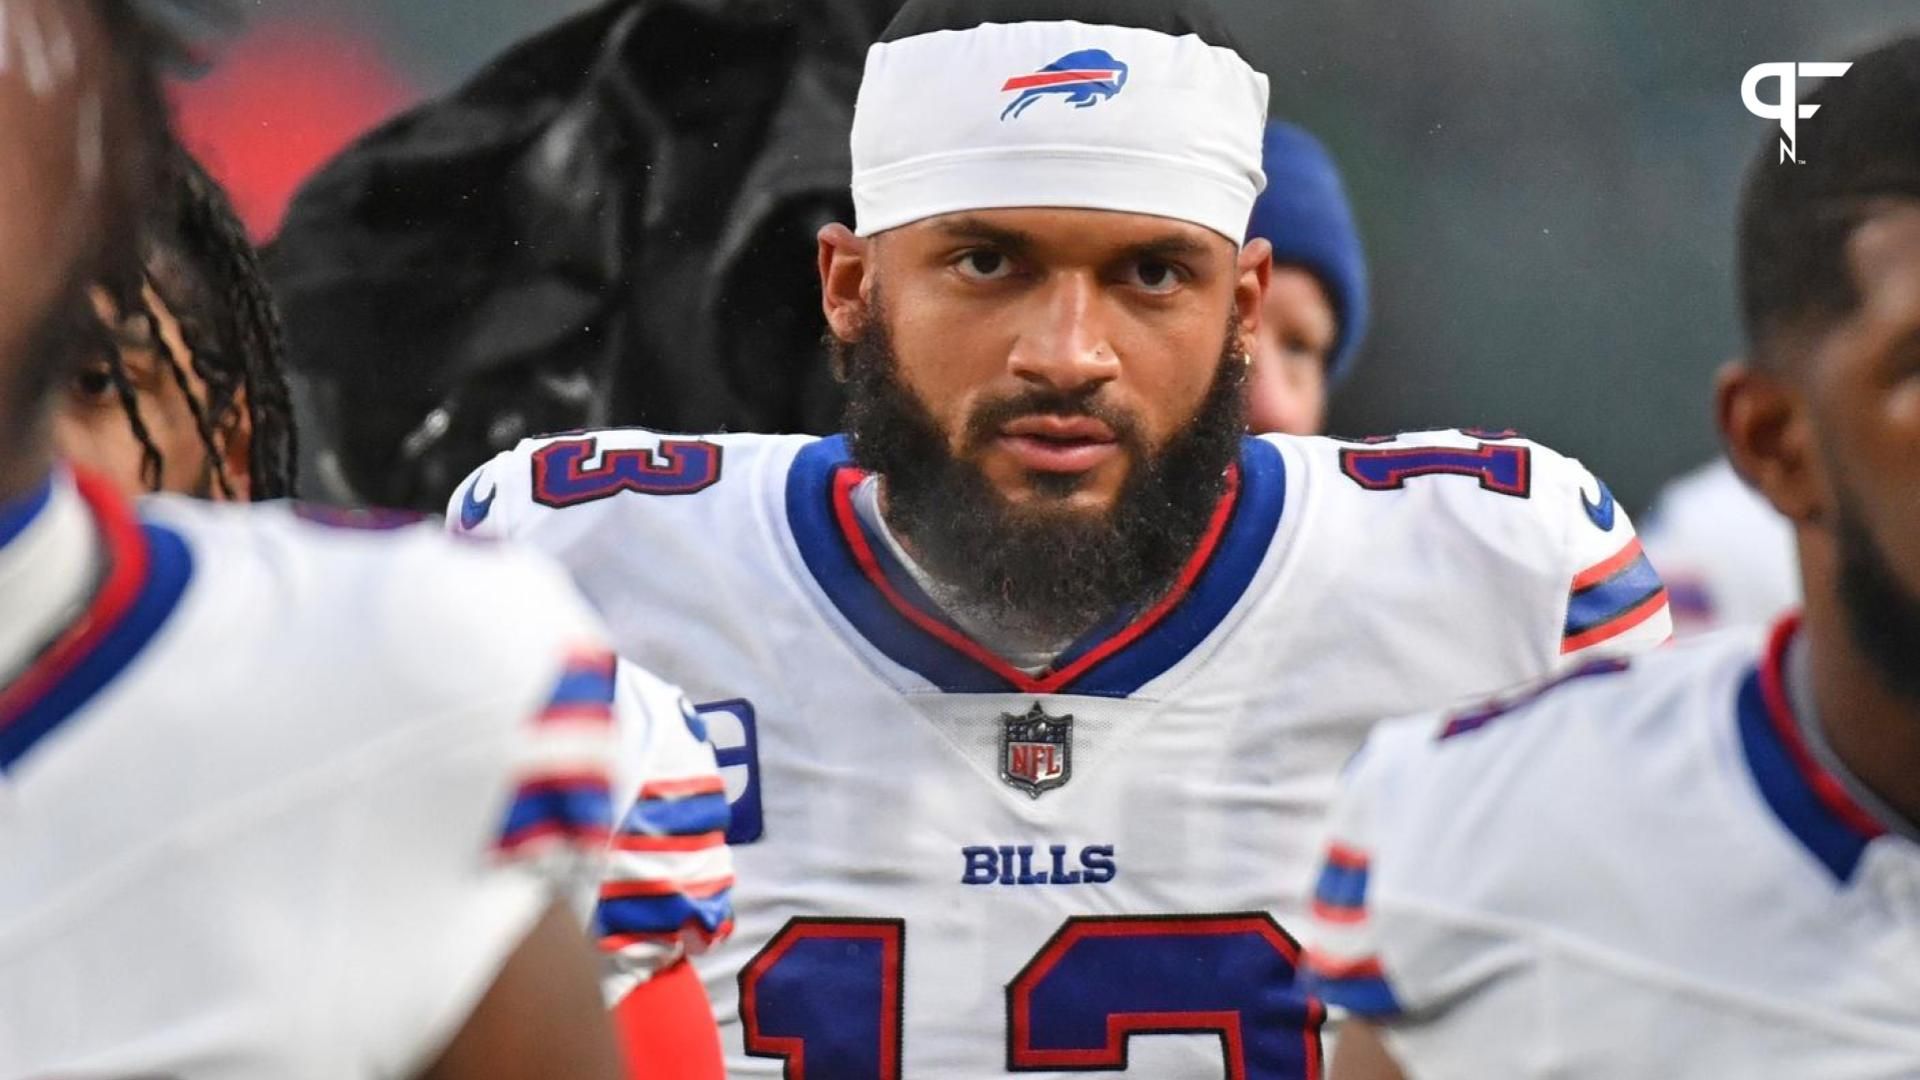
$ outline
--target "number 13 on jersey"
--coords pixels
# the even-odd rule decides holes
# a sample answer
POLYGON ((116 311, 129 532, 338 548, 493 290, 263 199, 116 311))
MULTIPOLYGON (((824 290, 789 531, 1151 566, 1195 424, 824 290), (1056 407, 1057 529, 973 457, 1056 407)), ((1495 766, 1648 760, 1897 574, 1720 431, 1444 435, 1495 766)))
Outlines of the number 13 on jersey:
MULTIPOLYGON (((1317 1080, 1321 1075, 1320 1029, 1325 1010, 1292 990, 1299 947, 1267 914, 1248 913, 1204 916, 1071 917, 1006 986, 1006 1061, 1008 1071, 1125 1071, 1131 1037, 1161 1034, 1209 1034, 1218 1037, 1228 1080, 1317 1080)), ((785 1080, 901 1080, 907 925, 901 919, 794 918, 745 967, 738 978, 746 1053, 785 1060, 785 1080)))

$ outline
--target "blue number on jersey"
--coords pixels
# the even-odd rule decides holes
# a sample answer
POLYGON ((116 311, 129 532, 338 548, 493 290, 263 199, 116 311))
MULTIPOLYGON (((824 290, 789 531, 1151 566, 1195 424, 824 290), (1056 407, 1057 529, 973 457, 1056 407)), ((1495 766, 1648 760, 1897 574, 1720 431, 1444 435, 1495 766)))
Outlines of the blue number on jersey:
POLYGON ((609 449, 602 453, 600 463, 588 469, 583 464, 596 453, 597 443, 593 437, 555 441, 535 451, 531 458, 533 499, 541 505, 560 508, 603 499, 624 492, 654 495, 683 495, 701 491, 718 481, 721 474, 721 447, 701 441, 664 439, 654 448, 609 449))
POLYGON ((1127 1070, 1129 1038, 1144 1034, 1213 1033, 1219 1036, 1228 1077, 1262 1080, 1319 1076, 1322 1007, 1291 990, 1300 948, 1268 915, 1253 913, 1212 916, 1124 916, 1071 918, 1007 987, 1009 1071, 1076 1070, 1127 1070))
POLYGON ((1472 449, 1452 447, 1406 447, 1342 450, 1340 459, 1343 473, 1369 491, 1401 489, 1409 478, 1425 475, 1448 474, 1475 477, 1483 489, 1524 499, 1530 495, 1531 463, 1530 447, 1482 444, 1472 449))
MULTIPOLYGON (((1007 987, 1007 1067, 1010 1072, 1044 1070, 1123 1071, 1130 1037, 1137 1034, 1207 1033, 1219 1036, 1228 1076, 1238 1080, 1305 1080, 1320 1076, 1323 1006, 1292 991, 1299 947, 1267 914, 1251 913, 1207 916, 1071 917, 1007 987)), ((738 980, 746 1053, 785 1060, 787 1080, 817 1077, 899 1079, 902 1048, 904 922, 900 920, 801 918, 791 919, 745 967, 738 980)))
POLYGON ((802 918, 792 918, 740 972, 738 980, 745 1049, 750 1055, 784 1059, 786 1080, 900 1080, 904 921, 896 919, 802 918))
POLYGON ((697 704, 695 709, 705 724, 714 750, 718 768, 730 791, 738 784, 738 794, 730 798, 730 818, 726 836, 727 845, 740 846, 760 840, 763 830, 757 739, 757 721, 753 705, 745 699, 697 704))

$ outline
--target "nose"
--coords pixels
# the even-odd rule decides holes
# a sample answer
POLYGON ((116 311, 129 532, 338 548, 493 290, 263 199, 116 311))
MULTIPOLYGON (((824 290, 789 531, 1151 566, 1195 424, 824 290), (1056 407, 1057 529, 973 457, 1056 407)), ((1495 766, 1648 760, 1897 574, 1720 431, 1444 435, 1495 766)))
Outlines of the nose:
POLYGON ((1110 341, 1105 304, 1099 284, 1090 273, 1060 275, 1037 301, 1031 324, 1018 338, 1009 357, 1009 371, 1022 381, 1062 392, 1086 392, 1119 376, 1119 358, 1110 341))

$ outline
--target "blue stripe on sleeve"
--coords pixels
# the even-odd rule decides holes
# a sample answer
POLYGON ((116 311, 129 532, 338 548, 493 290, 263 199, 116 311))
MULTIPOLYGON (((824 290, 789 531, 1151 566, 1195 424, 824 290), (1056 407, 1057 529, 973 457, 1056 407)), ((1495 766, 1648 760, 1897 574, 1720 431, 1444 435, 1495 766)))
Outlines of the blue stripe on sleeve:
POLYGON ((589 706, 607 706, 614 699, 614 679, 610 669, 594 667, 569 668, 563 675, 551 696, 549 707, 589 706))
POLYGON ((712 933, 731 917, 730 888, 707 898, 694 898, 679 894, 656 896, 603 899, 598 906, 595 917, 603 935, 672 933, 692 922, 712 933))
POLYGON ((510 839, 528 830, 545 825, 555 825, 571 831, 597 830, 604 834, 610 824, 612 815, 610 794, 604 786, 582 784, 548 788, 530 787, 521 791, 510 808, 502 832, 503 837, 510 839))
POLYGON ((729 821, 729 808, 725 795, 715 793, 677 799, 647 800, 637 803, 630 809, 620 829, 623 833, 653 836, 678 836, 695 835, 727 829, 729 821))
POLYGON ((1357 909, 1363 906, 1367 890, 1368 870, 1364 867, 1348 867, 1329 862, 1324 867, 1316 885, 1315 898, 1322 903, 1335 908, 1357 909))
POLYGON ((1662 588, 1662 582, 1650 561, 1643 555, 1606 580, 1571 594, 1564 633, 1571 637, 1604 624, 1638 607, 1662 588))
POLYGON ((1391 1019, 1405 1012, 1389 983, 1382 977, 1365 977, 1342 979, 1329 979, 1318 976, 1304 967, 1299 974, 1302 986, 1311 995, 1328 1004, 1338 1006, 1356 1015, 1370 1019, 1391 1019))

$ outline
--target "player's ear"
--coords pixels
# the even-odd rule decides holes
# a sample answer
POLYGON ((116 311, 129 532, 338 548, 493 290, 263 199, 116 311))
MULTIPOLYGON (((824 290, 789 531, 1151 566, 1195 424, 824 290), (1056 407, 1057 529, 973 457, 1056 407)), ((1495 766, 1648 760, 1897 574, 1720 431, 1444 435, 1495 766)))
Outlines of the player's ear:
POLYGON ((822 228, 817 235, 818 247, 818 266, 821 283, 823 310, 831 332, 841 341, 850 342, 858 339, 864 329, 868 315, 868 279, 871 269, 870 240, 856 235, 843 224, 833 223, 822 228))
POLYGON ((1820 521, 1826 501, 1807 404, 1802 392, 1778 371, 1744 360, 1727 363, 1716 376, 1716 416, 1730 462, 1738 473, 1780 512, 1796 524, 1820 521))
POLYGON ((221 453, 220 467, 235 501, 246 502, 252 499, 250 465, 252 450, 252 420, 245 389, 236 392, 233 403, 219 425, 218 442, 221 453))
POLYGON ((1271 243, 1264 238, 1252 238, 1241 247, 1238 257, 1234 298, 1242 349, 1249 354, 1254 349, 1264 307, 1264 298, 1273 270, 1273 255, 1271 243))

